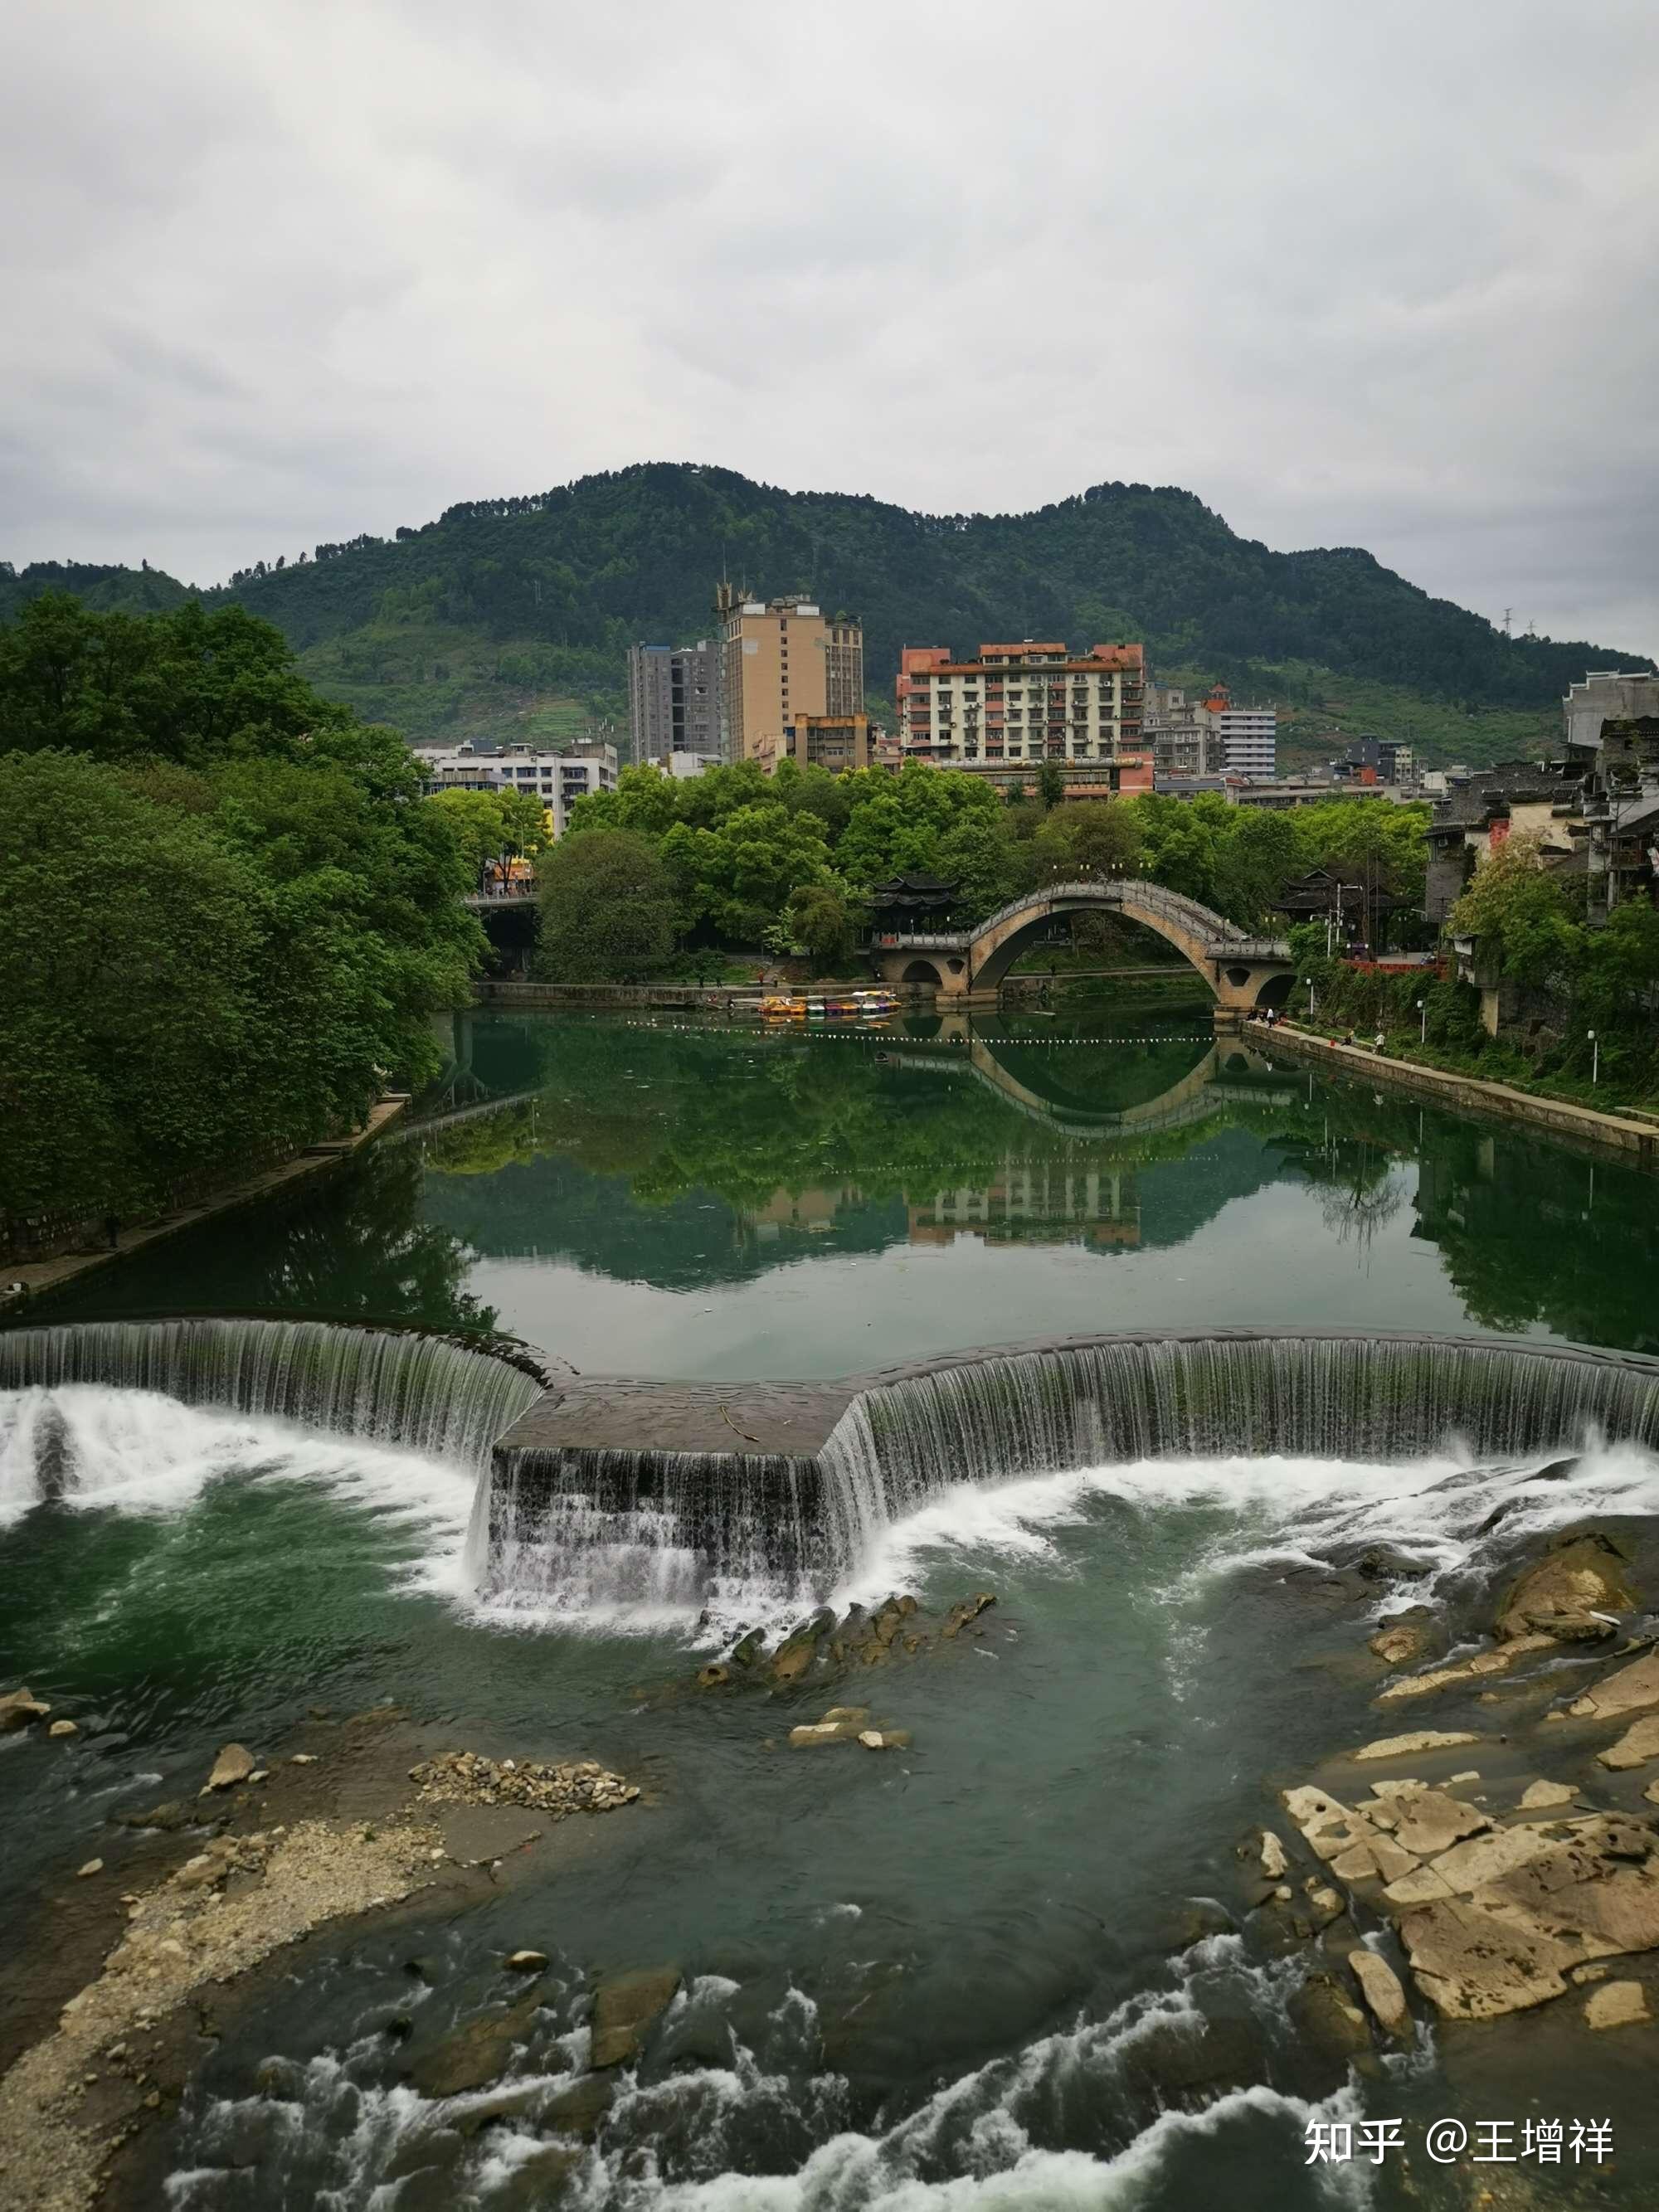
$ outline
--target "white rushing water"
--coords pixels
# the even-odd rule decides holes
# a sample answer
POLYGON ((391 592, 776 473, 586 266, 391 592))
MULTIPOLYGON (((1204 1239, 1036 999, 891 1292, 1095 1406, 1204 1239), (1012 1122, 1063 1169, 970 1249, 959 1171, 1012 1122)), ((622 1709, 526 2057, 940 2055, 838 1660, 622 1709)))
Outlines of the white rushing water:
MULTIPOLYGON (((728 2045, 725 2063, 690 2063, 654 2081, 621 2072, 597 2142, 566 2142, 559 2199, 598 2212, 963 2212, 1008 2206, 1110 2212, 1170 2201, 1160 2189, 1183 2156, 1221 2149, 1242 2128, 1294 2168, 1310 2123, 1359 2118, 1362 2100, 1351 2084, 1317 2101, 1258 2084, 1227 2090, 1203 2110, 1158 2112, 1113 2153, 1046 2148, 1057 2102, 1105 2113, 1138 2101, 1137 2069, 1159 2042, 1202 2036, 1215 2012, 1249 2014, 1270 2039, 1305 1968, 1300 1960, 1253 1963, 1237 1935, 1202 1940, 1170 1962, 1166 1981, 1124 2002, 1103 2020, 1079 2021, 956 2076, 890 2125, 867 2132, 849 2123, 847 2081, 819 2068, 817 2008, 792 1986, 750 2045, 723 2017, 739 1985, 721 1975, 698 1976, 674 1998, 660 2032, 672 2039, 690 2023, 728 2045), (788 2142, 810 2147, 793 2162, 776 2156, 788 2142)), ((585 2062, 585 2028, 532 2037, 512 2083, 517 2110, 455 2160, 456 2130, 470 2135, 496 2100, 492 2090, 431 2100, 385 2078, 385 2039, 370 2029, 341 2051, 281 2066, 282 2087, 253 2098, 210 2098, 186 2118, 185 2158, 167 2186, 173 2212, 218 2212, 234 2204, 250 2157, 286 2196, 303 2185, 338 2212, 377 2212, 396 2203, 387 2173, 446 2175, 456 2203, 520 2203, 513 2186, 550 2148, 538 2119, 569 2087, 568 2061, 585 2062)), ((1363 2167, 1316 2172, 1298 2203, 1356 2212, 1370 2201, 1363 2167)))
POLYGON ((319 1434, 280 1419, 189 1407, 157 1393, 73 1382, 58 1388, 0 1392, 0 1529, 50 1500, 64 1510, 143 1516, 183 1514, 198 1504, 212 1485, 231 1482, 309 1485, 399 1529, 420 1532, 415 1559, 400 1546, 399 1581, 459 1595, 465 1539, 477 1478, 472 1469, 353 1437, 319 1434))
MULTIPOLYGON (((568 1499, 541 1540, 495 1553, 489 1595, 477 1594, 488 1486, 467 1467, 352 1437, 321 1435, 281 1419, 186 1407, 157 1393, 74 1383, 0 1393, 0 1528, 52 1498, 64 1509, 151 1516, 186 1511, 212 1483, 231 1480, 307 1483, 399 1526, 421 1528, 421 1559, 398 1573, 499 1626, 690 1633, 699 1624, 714 1642, 737 1624, 780 1630, 796 1620, 814 1594, 797 1573, 767 1567, 756 1540, 713 1577, 664 1511, 620 1516, 568 1499)), ((1312 1564, 1354 1545, 1374 1544, 1407 1552, 1428 1571, 1411 1585, 1413 1601, 1429 1600, 1480 1556, 1494 1513, 1503 1540, 1542 1535, 1590 1515, 1659 1513, 1659 1456, 1638 1444, 1590 1445, 1546 1480, 1535 1479, 1545 1454, 1501 1467, 1474 1465, 1453 1452, 1389 1465, 1295 1455, 1164 1457, 937 1486, 896 1519, 870 1515, 850 1567, 828 1597, 836 1606, 877 1601, 951 1563, 1053 1555, 1058 1534, 1110 1501, 1139 1516, 1200 1506, 1224 1517, 1193 1571, 1220 1574, 1249 1564, 1312 1564)))

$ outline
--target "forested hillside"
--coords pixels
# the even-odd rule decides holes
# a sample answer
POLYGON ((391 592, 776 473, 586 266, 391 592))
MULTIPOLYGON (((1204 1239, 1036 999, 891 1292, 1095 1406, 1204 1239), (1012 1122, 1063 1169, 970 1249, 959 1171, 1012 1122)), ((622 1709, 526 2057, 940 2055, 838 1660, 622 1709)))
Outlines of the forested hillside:
MULTIPOLYGON (((234 599, 280 626, 301 653, 306 675, 325 692, 416 734, 468 728, 568 737, 586 714, 622 712, 625 647, 635 637, 674 641, 708 633, 713 583, 722 573, 762 593, 811 591, 827 608, 863 617, 872 703, 886 702, 900 644, 1049 635, 1079 642, 1140 636, 1162 676, 1228 679, 1244 694, 1280 698, 1310 749, 1326 726, 1406 736, 1430 757, 1493 757, 1553 732, 1562 693, 1588 666, 1638 661, 1605 645, 1506 637, 1482 617, 1429 596, 1355 547, 1281 554, 1237 536, 1191 492, 1111 483, 1025 515, 927 516, 864 496, 787 493, 714 468, 662 464, 599 475, 541 494, 465 503, 394 536, 271 555, 208 598, 234 599)), ((19 599, 55 585, 98 605, 166 605, 180 587, 156 573, 52 567, 0 574, 0 619, 19 599)))

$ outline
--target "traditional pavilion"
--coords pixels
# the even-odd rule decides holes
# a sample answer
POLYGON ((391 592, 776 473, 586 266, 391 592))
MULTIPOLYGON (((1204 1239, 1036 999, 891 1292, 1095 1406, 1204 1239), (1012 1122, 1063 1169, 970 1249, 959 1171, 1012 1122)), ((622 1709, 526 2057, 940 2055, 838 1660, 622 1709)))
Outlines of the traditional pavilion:
POLYGON ((947 927, 947 915, 958 893, 959 883, 919 872, 902 873, 871 887, 864 897, 870 910, 872 933, 880 936, 925 933, 947 927))

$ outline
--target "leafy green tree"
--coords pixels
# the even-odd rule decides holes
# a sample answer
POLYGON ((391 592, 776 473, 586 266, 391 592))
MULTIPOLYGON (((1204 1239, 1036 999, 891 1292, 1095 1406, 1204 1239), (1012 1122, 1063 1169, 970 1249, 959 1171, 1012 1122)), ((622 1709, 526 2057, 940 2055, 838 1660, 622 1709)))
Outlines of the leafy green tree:
POLYGON ((662 856, 678 888, 689 919, 708 924, 730 942, 757 943, 769 921, 781 914, 795 890, 823 878, 828 866, 828 848, 818 817, 808 812, 793 814, 774 802, 745 806, 722 817, 713 828, 695 828, 678 823, 662 842, 662 856))
POLYGON ((786 911, 786 922, 791 939, 810 957, 816 974, 842 974, 851 963, 854 953, 855 931, 853 915, 843 890, 836 884, 821 880, 797 890, 792 896, 786 911))
POLYGON ((1447 919, 1450 934, 1484 939, 1498 950, 1504 972, 1520 981, 1536 982, 1571 970, 1582 951, 1583 934, 1571 921, 1559 883, 1542 869, 1536 842, 1513 837, 1480 866, 1447 919))
POLYGON ((1062 765, 1056 761, 1045 759, 1039 767, 1036 781, 1036 795, 1044 810, 1051 810, 1058 807, 1065 802, 1065 777, 1062 765))
POLYGON ((559 840, 539 869, 540 905, 535 973, 545 980, 574 983, 642 981, 660 971, 673 954, 682 921, 672 877, 652 843, 635 833, 622 830, 590 829, 559 840))
POLYGON ((532 793, 514 790, 490 791, 453 789, 434 793, 428 803, 441 811, 453 829, 457 842, 476 878, 487 865, 508 855, 534 856, 549 842, 544 811, 532 793))
POLYGON ((398 1020, 382 999, 389 977, 365 952, 364 937, 331 902, 335 886, 274 878, 210 817, 156 804, 82 757, 45 751, 0 757, 0 957, 9 984, 0 1005, 0 1108, 7 1127, 0 1212, 132 1212, 359 1120, 380 1088, 398 1020))

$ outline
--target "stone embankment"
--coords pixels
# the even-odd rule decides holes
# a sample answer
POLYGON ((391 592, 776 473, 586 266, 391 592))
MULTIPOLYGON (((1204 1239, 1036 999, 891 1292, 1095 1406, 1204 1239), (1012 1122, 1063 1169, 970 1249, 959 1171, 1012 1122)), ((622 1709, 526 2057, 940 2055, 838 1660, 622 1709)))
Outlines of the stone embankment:
POLYGON ((1659 1167, 1659 1123, 1615 1112, 1603 1112, 1494 1082, 1424 1065, 1360 1046, 1339 1043, 1283 1020, 1268 1033, 1273 1049, 1284 1048, 1331 1071, 1357 1074, 1368 1081, 1389 1084, 1431 1098, 1454 1110, 1533 1123, 1556 1133, 1620 1152, 1641 1166, 1659 1167))

